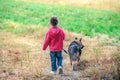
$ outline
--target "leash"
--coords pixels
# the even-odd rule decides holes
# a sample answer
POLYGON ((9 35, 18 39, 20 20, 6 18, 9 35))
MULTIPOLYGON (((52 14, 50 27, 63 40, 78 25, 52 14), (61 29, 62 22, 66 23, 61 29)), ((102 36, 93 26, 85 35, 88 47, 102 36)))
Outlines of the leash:
POLYGON ((67 55, 68 53, 64 48, 63 50, 67 55))

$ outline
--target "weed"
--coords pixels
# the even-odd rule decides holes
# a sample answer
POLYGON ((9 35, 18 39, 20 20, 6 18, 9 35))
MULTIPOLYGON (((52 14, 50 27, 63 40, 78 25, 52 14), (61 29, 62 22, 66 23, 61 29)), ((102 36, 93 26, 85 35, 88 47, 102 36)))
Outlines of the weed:
MULTIPOLYGON (((116 52, 118 53, 115 53, 111 56, 113 56, 115 65, 114 66, 112 70, 114 70, 112 72, 115 79, 118 80, 120 79, 120 75, 119 77, 120 73, 120 52, 116 52)), ((119 50, 118 49, 118 51, 119 51, 119 50)))
POLYGON ((23 61, 21 57, 20 62, 22 68, 23 65, 23 61))
POLYGON ((26 56, 28 61, 30 61, 30 50, 28 49, 26 49, 26 56))
POLYGON ((100 52, 97 48, 93 48, 95 55, 95 57, 98 64, 99 59, 101 55, 100 56, 100 52))

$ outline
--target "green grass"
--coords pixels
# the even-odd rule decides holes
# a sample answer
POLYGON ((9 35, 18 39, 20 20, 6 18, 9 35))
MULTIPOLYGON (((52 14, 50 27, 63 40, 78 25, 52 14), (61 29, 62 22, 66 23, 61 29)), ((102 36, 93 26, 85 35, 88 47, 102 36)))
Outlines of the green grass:
MULTIPOLYGON (((47 26, 49 22, 50 17, 54 15, 58 17, 60 22, 59 25, 63 28, 70 31, 79 33, 83 34, 87 36, 92 36, 90 37, 96 36, 99 34, 105 34, 110 36, 108 37, 113 37, 119 40, 120 40, 120 12, 116 12, 105 10, 101 10, 88 8, 82 7, 72 6, 68 6, 56 4, 56 5, 45 4, 34 2, 26 2, 18 0, 0 0, 1 5, 0 6, 0 30, 4 30, 17 33, 21 33, 28 32, 29 34, 29 30, 31 30, 32 29, 28 27, 26 29, 26 25, 35 25, 47 26), (16 26, 17 24, 17 28, 16 26)), ((36 28, 32 28, 34 30, 36 28)))

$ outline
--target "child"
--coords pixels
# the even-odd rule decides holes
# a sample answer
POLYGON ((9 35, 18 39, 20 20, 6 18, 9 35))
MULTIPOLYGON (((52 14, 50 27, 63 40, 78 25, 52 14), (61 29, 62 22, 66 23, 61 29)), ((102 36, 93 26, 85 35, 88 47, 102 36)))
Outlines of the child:
POLYGON ((62 61, 63 57, 62 57, 63 43, 64 38, 65 40, 65 35, 63 30, 60 28, 59 27, 58 25, 57 27, 58 21, 57 17, 51 17, 50 22, 50 23, 52 26, 48 31, 46 34, 46 35, 43 46, 43 50, 47 50, 46 49, 49 45, 50 51, 51 65, 52 69, 51 73, 54 74, 56 74, 57 68, 57 66, 59 70, 59 74, 63 74, 62 68, 63 66, 62 65, 62 61))

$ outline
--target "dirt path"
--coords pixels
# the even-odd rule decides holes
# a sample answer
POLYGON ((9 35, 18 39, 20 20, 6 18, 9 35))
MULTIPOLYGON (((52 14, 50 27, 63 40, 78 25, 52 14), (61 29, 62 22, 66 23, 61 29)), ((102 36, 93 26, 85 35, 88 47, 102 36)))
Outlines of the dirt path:
MULTIPOLYGON (((89 76, 85 76, 81 75, 80 71, 75 71, 77 72, 73 71, 72 72, 72 68, 69 63, 69 60, 68 55, 64 60, 63 58, 64 67, 65 65, 64 70, 64 74, 60 75, 59 74, 53 75, 50 74, 50 70, 52 69, 50 69, 50 62, 48 63, 49 65, 45 65, 48 66, 49 66, 49 67, 44 68, 43 71, 45 71, 45 75, 40 79, 44 80, 51 80, 51 78, 51 76, 53 80, 63 79, 61 80, 71 79, 72 80, 81 78, 82 79, 89 79, 89 76), (48 79, 49 77, 50 79, 48 79), (69 70, 66 70, 67 69, 69 70)), ((28 48, 30 51, 30 56, 36 56, 34 55, 39 56, 41 56, 41 54, 44 54, 45 57, 45 54, 48 59, 46 60, 49 60, 49 54, 48 56, 49 52, 50 51, 44 51, 46 52, 41 51, 40 48, 42 44, 39 43, 34 41, 35 40, 31 40, 26 38, 17 38, 16 40, 15 38, 15 43, 19 44, 23 44, 29 46, 28 48), (38 45, 39 44, 41 45, 38 45)), ((84 63, 79 65, 80 66, 79 69, 82 65, 82 67, 86 64, 84 63)), ((64 55, 64 52, 63 53, 64 55)))

